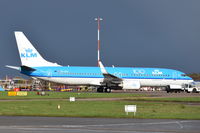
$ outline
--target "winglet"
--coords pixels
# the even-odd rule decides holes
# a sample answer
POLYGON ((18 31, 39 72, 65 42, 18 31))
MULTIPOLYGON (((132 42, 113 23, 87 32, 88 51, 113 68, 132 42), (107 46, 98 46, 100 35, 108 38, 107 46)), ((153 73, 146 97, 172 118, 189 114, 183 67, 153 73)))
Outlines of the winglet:
POLYGON ((105 68, 101 61, 99 61, 99 65, 102 73, 104 74, 108 74, 108 73, 105 68))

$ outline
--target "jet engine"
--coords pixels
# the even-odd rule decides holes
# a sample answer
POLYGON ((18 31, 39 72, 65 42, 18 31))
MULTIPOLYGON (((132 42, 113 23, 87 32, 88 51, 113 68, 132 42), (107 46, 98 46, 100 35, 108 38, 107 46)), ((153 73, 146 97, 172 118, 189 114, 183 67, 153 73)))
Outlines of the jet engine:
POLYGON ((128 81, 126 80, 122 82, 122 89, 139 89, 140 87, 140 82, 138 81, 128 81))

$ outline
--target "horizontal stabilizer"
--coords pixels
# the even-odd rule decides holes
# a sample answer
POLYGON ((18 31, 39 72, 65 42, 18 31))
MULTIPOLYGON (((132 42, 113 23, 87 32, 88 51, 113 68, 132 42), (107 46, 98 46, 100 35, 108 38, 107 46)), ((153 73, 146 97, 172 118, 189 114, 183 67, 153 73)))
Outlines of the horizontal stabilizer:
POLYGON ((21 66, 21 71, 31 71, 31 72, 36 70, 36 69, 26 66, 21 66))
POLYGON ((20 67, 15 66, 11 66, 7 65, 5 67, 13 69, 18 70, 20 71, 20 67))

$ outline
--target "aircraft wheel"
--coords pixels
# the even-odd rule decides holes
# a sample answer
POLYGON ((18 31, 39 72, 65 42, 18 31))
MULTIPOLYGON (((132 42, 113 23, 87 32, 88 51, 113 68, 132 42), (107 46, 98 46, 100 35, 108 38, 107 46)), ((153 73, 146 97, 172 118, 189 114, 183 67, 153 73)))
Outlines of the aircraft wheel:
POLYGON ((112 92, 111 91, 111 89, 109 88, 105 88, 105 92, 108 93, 112 92))

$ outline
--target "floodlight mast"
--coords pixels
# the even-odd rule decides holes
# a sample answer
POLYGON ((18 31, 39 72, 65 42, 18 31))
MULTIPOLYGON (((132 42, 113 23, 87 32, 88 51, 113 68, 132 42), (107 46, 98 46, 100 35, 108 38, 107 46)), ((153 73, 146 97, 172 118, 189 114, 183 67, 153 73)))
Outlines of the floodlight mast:
POLYGON ((94 19, 98 22, 98 26, 97 35, 98 43, 97 56, 97 61, 98 59, 97 64, 99 67, 100 57, 100 21, 104 20, 103 19, 99 17, 94 19))

